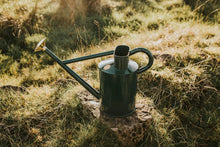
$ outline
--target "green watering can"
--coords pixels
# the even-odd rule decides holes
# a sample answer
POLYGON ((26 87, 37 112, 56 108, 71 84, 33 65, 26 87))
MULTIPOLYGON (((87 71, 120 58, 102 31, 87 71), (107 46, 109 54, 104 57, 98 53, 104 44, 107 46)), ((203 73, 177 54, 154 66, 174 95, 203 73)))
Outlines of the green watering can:
POLYGON ((153 64, 153 57, 152 53, 148 50, 144 48, 136 48, 132 50, 126 45, 121 45, 117 46, 115 50, 90 55, 72 59, 62 61, 50 50, 46 47, 45 43, 45 39, 41 40, 35 48, 35 52, 40 51, 44 51, 52 58, 63 68, 76 80, 86 89, 94 96, 99 100, 101 97, 101 102, 100 111, 105 114, 110 116, 117 117, 127 116, 128 115, 135 111, 135 98, 137 90, 137 75, 145 71, 150 68, 153 64), (98 64, 99 71, 100 85, 100 91, 98 91, 92 87, 86 82, 70 68, 67 64, 76 62, 95 58, 110 55, 114 54, 114 58, 107 59, 102 61, 98 64), (147 65, 143 67, 139 68, 137 63, 131 60, 129 60, 129 56, 139 52, 142 52, 148 55, 149 61, 147 65))

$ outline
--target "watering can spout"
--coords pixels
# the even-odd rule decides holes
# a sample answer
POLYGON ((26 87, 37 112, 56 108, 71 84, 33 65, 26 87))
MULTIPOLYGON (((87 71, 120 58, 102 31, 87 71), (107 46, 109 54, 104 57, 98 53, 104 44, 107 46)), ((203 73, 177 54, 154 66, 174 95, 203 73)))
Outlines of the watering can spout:
POLYGON ((46 50, 45 46, 46 48, 46 41, 45 40, 47 39, 44 39, 40 41, 37 45, 34 51, 35 52, 41 51, 45 51, 46 50))
MULTIPOLYGON (((100 93, 95 89, 91 86, 85 81, 77 74, 66 64, 71 63, 84 60, 89 59, 85 57, 87 56, 84 56, 84 58, 76 58, 71 60, 67 60, 63 61, 56 56, 53 52, 46 47, 46 43, 45 39, 44 39, 40 41, 37 45, 34 51, 36 52, 40 51, 44 51, 45 52, 52 58, 65 70, 76 80, 86 89, 93 95, 98 99, 100 99, 100 93)), ((110 54, 110 52, 107 53, 110 54)), ((91 58, 92 57, 88 58, 91 59, 91 58)), ((89 57, 88 55, 87 57, 89 57)))

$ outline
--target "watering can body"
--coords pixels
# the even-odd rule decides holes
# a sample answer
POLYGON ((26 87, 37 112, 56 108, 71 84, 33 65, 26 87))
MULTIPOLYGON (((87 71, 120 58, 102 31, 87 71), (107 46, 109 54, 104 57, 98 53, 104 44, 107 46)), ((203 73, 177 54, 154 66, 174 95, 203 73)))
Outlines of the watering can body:
POLYGON ((92 94, 99 99, 101 98, 101 102, 100 111, 110 116, 117 117, 126 116, 130 114, 135 111, 135 98, 137 90, 137 78, 138 74, 144 72, 152 66, 153 62, 153 56, 150 51, 144 48, 137 48, 130 51, 130 49, 128 46, 124 45, 117 46, 115 50, 105 52, 77 58, 62 61, 45 46, 45 41, 43 40, 35 47, 35 51, 44 51, 52 58, 62 67, 75 79, 83 86, 92 94), (108 55, 111 55, 114 54, 114 58, 107 59, 102 61, 98 64, 99 71, 100 87, 100 91, 98 91, 92 87, 73 71, 67 65, 67 64, 81 61, 108 55), (142 52, 147 54, 149 61, 147 65, 143 67, 139 68, 137 63, 129 59, 128 57, 138 52, 142 52))
POLYGON ((100 94, 102 98, 100 110, 105 113, 114 116, 122 116, 127 115, 135 111, 135 97, 137 89, 137 75, 138 65, 137 63, 133 61, 128 59, 129 57, 129 50, 128 46, 118 46, 115 51, 114 56, 114 58, 107 59, 99 63, 98 68, 99 66, 100 84, 100 94))

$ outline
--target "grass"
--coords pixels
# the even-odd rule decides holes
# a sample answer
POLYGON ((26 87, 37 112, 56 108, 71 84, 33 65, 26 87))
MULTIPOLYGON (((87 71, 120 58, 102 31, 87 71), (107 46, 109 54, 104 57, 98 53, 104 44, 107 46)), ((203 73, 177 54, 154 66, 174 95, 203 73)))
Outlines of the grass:
POLYGON ((22 146, 31 145, 60 146, 64 144, 74 146, 79 145, 86 146, 89 144, 99 145, 102 146, 105 144, 113 144, 118 143, 113 133, 107 128, 101 124, 98 120, 93 120, 89 113, 85 110, 83 110, 81 105, 75 93, 82 88, 80 87, 72 89, 73 85, 69 85, 64 88, 55 85, 53 89, 48 86, 39 87, 39 88, 34 87, 30 88, 30 93, 25 95, 11 92, 1 92, 1 108, 3 115, 1 119, 3 119, 3 123, 1 123, 1 145, 5 146, 12 145, 24 145, 22 146), (102 141, 102 137, 107 138, 106 140, 102 141), (105 134, 98 135, 103 132, 105 134), (111 139, 115 138, 114 140, 111 139))
MULTIPOLYGON (((73 58, 114 49, 118 44, 126 44, 132 48, 139 47, 145 47, 152 51, 155 58, 154 67, 139 75, 137 98, 145 98, 153 108, 152 113, 153 121, 143 141, 136 146, 219 146, 220 134, 219 124, 220 88, 220 39, 219 13, 210 14, 206 12, 202 13, 203 7, 198 11, 190 7, 180 0, 159 1, 153 0, 144 1, 122 0, 103 1, 102 14, 89 15, 85 13, 84 19, 80 19, 77 14, 71 15, 72 11, 67 9, 64 13, 60 6, 59 1, 13 1, 2 1, 0 11, 0 86, 7 85, 24 86, 28 89, 28 93, 26 93, 0 89, 0 146, 61 146, 121 146, 115 135, 98 120, 92 118, 87 110, 83 110, 77 94, 85 90, 77 83, 56 83, 61 79, 67 79, 71 78, 64 70, 45 54, 33 52, 35 45, 43 38, 47 37, 47 46, 62 59, 73 58)), ((99 88, 97 64, 105 58, 98 59, 71 64, 70 67, 84 79, 97 89, 99 88)), ((147 62, 145 55, 139 53, 130 57, 142 66, 147 62)), ((214 5, 215 10, 220 5, 214 5)))

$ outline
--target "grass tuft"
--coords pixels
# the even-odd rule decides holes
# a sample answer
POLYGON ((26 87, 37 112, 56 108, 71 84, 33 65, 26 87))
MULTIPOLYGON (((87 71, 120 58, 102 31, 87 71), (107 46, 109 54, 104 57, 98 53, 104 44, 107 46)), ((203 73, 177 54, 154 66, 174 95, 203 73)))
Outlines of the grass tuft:
MULTIPOLYGON (((103 6, 97 5, 97 7, 92 3, 74 5, 77 9, 71 9, 72 3, 68 5, 61 3, 70 1, 47 0, 41 1, 12 0, 9 2, 1 0, 0 19, 0 86, 10 85, 15 86, 25 86, 28 92, 24 93, 12 89, 6 90, 0 88, 0 146, 122 146, 113 133, 97 119, 92 118, 90 113, 83 108, 78 96, 84 89, 54 61, 44 53, 33 53, 36 43, 46 37, 48 47, 61 59, 73 58, 114 49, 118 44, 126 44, 132 49, 138 47, 145 47, 152 51, 155 61, 152 68, 138 76, 138 88, 137 97, 146 99, 152 107, 153 122, 143 141, 136 146, 219 146, 220 120, 219 112, 220 98, 220 53, 219 14, 217 1, 203 1, 171 0, 167 1, 155 0, 140 1, 126 0, 120 0, 102 1, 103 6), (93 10, 89 9, 88 5, 93 6, 93 10)), ((108 56, 87 61, 70 64, 69 67, 95 88, 99 90, 99 78, 97 64, 108 56)), ((130 57, 141 66, 146 65, 148 61, 147 57, 140 52, 130 57)), ((101 2, 97 0, 91 2, 101 2)))

